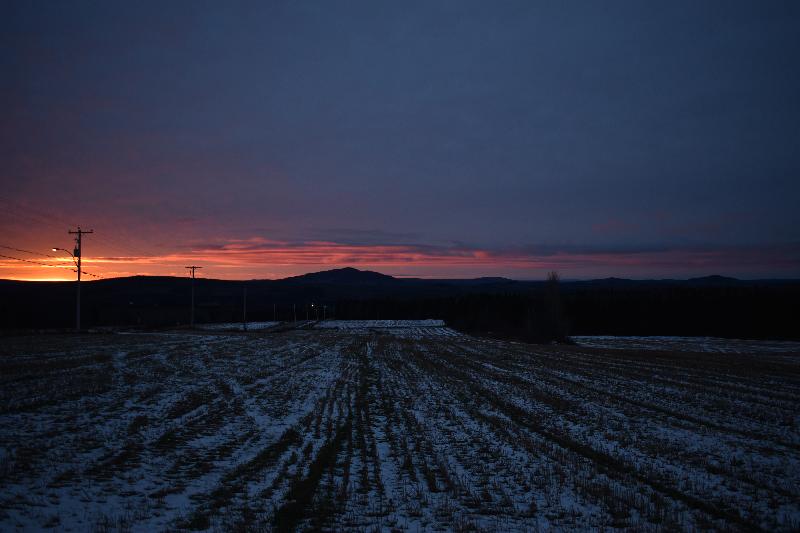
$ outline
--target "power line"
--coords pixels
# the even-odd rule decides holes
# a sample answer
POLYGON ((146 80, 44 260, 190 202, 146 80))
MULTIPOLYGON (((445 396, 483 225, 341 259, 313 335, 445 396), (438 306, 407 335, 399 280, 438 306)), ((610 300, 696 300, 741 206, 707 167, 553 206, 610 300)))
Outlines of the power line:
MULTIPOLYGON (((0 248, 3 248, 36 255, 48 257, 55 259, 58 259, 58 256, 53 255, 39 252, 34 252, 32 251, 0 244, 0 248)), ((82 270, 81 273, 83 274, 102 279, 103 276, 87 272, 82 270)), ((37 263, 47 266, 63 268, 73 268, 62 265, 51 265, 43 263, 37 263)), ((1 256, 5 257, 19 260, 29 262, 36 263, 36 262, 19 258, 15 258, 10 256, 1 256)), ((62 262, 68 262, 67 260, 62 262)))
MULTIPOLYGON (((43 266, 55 268, 67 268, 74 271, 74 268, 70 266, 64 265, 54 265, 37 261, 21 258, 0 254, 0 257, 6 258, 38 265, 43 266)), ((85 271, 81 271, 81 273, 87 275, 101 279, 103 278, 103 276, 90 273, 85 271)))
MULTIPOLYGON (((41 209, 31 206, 0 196, 0 202, 4 202, 10 210, 15 211, 14 216, 20 218, 24 218, 33 223, 38 224, 45 224, 53 228, 66 226, 78 226, 73 222, 69 221, 62 217, 46 212, 41 209)), ((129 239, 112 239, 106 236, 95 236, 96 239, 110 247, 115 249, 121 252, 125 255, 146 257, 150 254, 143 251, 130 243, 129 239)))
POLYGON ((3 248, 20 252, 28 253, 33 255, 44 256, 58 259, 58 257, 53 255, 44 253, 36 252, 19 248, 9 246, 0 244, 0 248, 3 248))
MULTIPOLYGON (((10 212, 13 218, 23 219, 33 224, 43 224, 53 228, 60 228, 64 225, 73 226, 78 226, 63 217, 45 211, 40 208, 24 204, 19 201, 0 196, 0 203, 6 204, 5 212, 10 212)), ((114 249, 125 256, 151 258, 153 253, 144 251, 131 243, 130 239, 124 238, 113 238, 103 235, 96 235, 92 238, 104 245, 114 249)), ((49 257, 58 258, 47 254, 38 254, 29 250, 0 245, 5 248, 16 251, 49 257)), ((84 274, 99 278, 103 277, 81 271, 84 274)))
POLYGON ((68 268, 72 269, 73 268, 65 265, 55 265, 44 263, 37 261, 26 259, 0 254, 0 257, 11 259, 24 262, 50 267, 57 268, 68 268))

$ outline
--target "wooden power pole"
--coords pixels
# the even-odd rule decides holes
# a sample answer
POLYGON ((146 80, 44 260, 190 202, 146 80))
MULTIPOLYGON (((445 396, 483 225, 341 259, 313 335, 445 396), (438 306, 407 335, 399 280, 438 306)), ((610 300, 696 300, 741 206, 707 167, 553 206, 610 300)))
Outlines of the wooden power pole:
POLYGON ((82 253, 81 249, 82 245, 82 236, 86 234, 92 234, 94 230, 82 230, 79 226, 76 232, 69 230, 68 233, 76 236, 75 240, 76 244, 74 250, 73 258, 77 267, 77 285, 76 312, 76 331, 80 333, 81 327, 81 259, 82 253))
POLYGON ((195 299, 194 296, 194 287, 195 273, 196 269, 200 269, 203 267, 197 266, 186 266, 185 268, 191 270, 191 300, 190 323, 190 327, 194 329, 194 303, 195 299))

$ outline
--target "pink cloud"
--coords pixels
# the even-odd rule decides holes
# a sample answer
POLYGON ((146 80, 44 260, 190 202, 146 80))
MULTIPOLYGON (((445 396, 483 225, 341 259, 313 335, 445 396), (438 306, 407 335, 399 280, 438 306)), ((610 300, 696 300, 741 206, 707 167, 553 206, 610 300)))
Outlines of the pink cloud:
MULTIPOLYGON (((516 278, 541 278, 548 270, 558 270, 564 277, 585 278, 612 276, 643 277, 686 277, 716 273, 758 278, 767 272, 784 277, 797 276, 800 271, 800 250, 799 246, 635 249, 583 249, 575 247, 525 247, 493 249, 461 245, 438 246, 415 244, 355 244, 321 240, 297 242, 252 238, 204 245, 200 244, 180 252, 143 256, 85 256, 84 263, 85 270, 108 277, 142 274, 173 275, 189 264, 205 265, 204 276, 237 279, 284 277, 321 269, 347 266, 428 277, 474 277, 486 275, 501 275, 516 278)), ((65 279, 73 279, 69 269, 54 269, 7 260, 0 261, 0 277, 34 279, 58 277, 54 270, 65 279)))

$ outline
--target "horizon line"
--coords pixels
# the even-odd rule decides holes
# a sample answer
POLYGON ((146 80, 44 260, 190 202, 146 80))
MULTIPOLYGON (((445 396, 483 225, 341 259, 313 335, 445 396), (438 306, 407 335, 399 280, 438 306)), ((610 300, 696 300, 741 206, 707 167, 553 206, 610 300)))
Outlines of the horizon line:
MULTIPOLYGON (((198 277, 197 280, 240 282, 283 281, 308 275, 347 270, 353 270, 363 273, 374 273, 389 277, 396 280, 406 280, 447 281, 451 280, 462 281, 469 281, 485 279, 495 279, 516 282, 545 282, 547 278, 512 278, 504 276, 482 276, 470 277, 458 276, 446 277, 434 276, 394 275, 370 269, 364 270, 353 267, 340 267, 332 269, 310 271, 295 275, 278 278, 258 278, 240 279, 205 277, 198 277)), ((723 278, 736 281, 787 281, 800 280, 800 277, 787 276, 751 277, 743 277, 720 274, 710 274, 698 276, 686 277, 620 277, 615 275, 602 277, 568 278, 561 277, 559 281, 567 283, 613 280, 632 281, 687 281, 712 278, 723 278)), ((82 279, 81 283, 90 283, 106 281, 113 279, 140 278, 161 278, 190 279, 186 276, 150 274, 133 274, 131 275, 105 276, 100 279, 82 279)), ((36 278, 0 278, 0 281, 48 283, 75 283, 76 279, 36 278)))

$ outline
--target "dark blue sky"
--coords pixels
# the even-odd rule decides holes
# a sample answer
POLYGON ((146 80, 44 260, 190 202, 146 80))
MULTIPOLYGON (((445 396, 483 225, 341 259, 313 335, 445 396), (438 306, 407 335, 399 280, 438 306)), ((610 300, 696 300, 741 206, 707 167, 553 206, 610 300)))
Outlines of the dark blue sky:
MULTIPOLYGON (((348 264, 402 275, 538 277, 553 267, 567 277, 732 275, 800 277, 800 5, 796 2, 532 2, 516 2, 106 2, 3 2, 1 11, 0 154, 2 224, 16 247, 39 249, 65 239, 63 222, 95 227, 95 251, 107 259, 96 267, 109 274, 171 272, 189 258, 206 260, 217 277, 268 277, 348 264)), ((0 267, 0 277, 19 276, 13 262, 0 267)))

